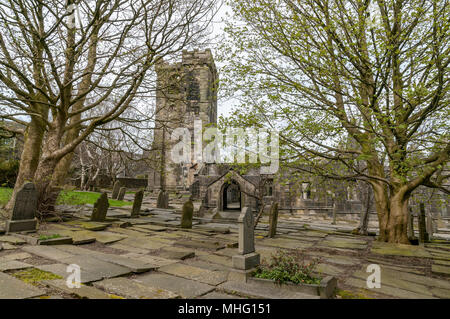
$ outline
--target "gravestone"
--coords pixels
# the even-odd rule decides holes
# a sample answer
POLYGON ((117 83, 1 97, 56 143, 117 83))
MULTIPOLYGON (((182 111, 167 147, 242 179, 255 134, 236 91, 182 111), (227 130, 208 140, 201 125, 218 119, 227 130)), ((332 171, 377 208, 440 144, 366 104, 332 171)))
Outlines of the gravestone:
POLYGON ((141 190, 137 192, 136 192, 132 208, 131 215, 132 218, 139 217, 143 199, 144 193, 144 192, 145 191, 141 190))
POLYGON ((426 214, 426 231, 428 235, 428 240, 431 240, 434 232, 433 222, 433 218, 431 213, 427 213, 429 214, 426 214))
POLYGON ((124 200, 125 192, 126 194, 126 189, 125 187, 121 187, 119 191, 119 193, 117 197, 117 200, 122 201, 124 200))
POLYGON ((254 270, 260 263, 260 254, 255 253, 254 232, 254 217, 253 213, 249 207, 244 207, 238 219, 239 225, 239 232, 238 251, 239 255, 232 256, 232 263, 235 271, 231 273, 229 279, 232 280, 242 280, 246 281, 254 270))
POLYGON ((106 218, 107 212, 109 205, 107 193, 102 193, 102 194, 95 203, 94 205, 93 212, 91 216, 91 221, 103 222, 106 218))
POLYGON ((268 236, 269 238, 273 238, 276 234, 277 225, 278 217, 278 204, 277 202, 273 202, 270 209, 269 222, 269 232, 268 236))
POLYGON ((336 221, 337 207, 336 203, 333 200, 332 216, 333 218, 332 225, 336 225, 336 221))
POLYGON ((419 225, 419 243, 423 244, 424 243, 428 241, 428 235, 426 231, 426 217, 424 203, 420 203, 419 225))
POLYGON ((117 199, 120 189, 121 185, 119 181, 116 181, 114 184, 112 194, 112 199, 117 199))
POLYGON ((407 228, 408 238, 410 239, 414 239, 414 215, 411 208, 408 211, 408 224, 407 228))
POLYGON ((26 231, 36 231, 37 221, 35 214, 37 209, 38 199, 38 193, 33 183, 27 181, 17 193, 14 203, 10 220, 6 220, 6 232, 8 233, 26 231))
POLYGON ((187 200, 189 201, 185 202, 182 208, 182 215, 181 224, 181 228, 192 228, 192 221, 194 209, 194 206, 191 200, 187 200))
POLYGON ((157 203, 157 208, 167 209, 168 207, 168 194, 162 190, 160 190, 158 194, 157 203))

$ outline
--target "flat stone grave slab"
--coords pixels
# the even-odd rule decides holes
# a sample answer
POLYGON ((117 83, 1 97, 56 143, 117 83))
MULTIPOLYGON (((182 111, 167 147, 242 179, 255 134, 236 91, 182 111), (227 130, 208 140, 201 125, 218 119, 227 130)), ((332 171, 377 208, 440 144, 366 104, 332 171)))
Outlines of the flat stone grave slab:
POLYGON ((380 293, 390 296, 398 298, 407 299, 434 299, 434 297, 428 294, 418 293, 386 285, 387 284, 382 284, 380 288, 372 289, 368 289, 366 279, 360 279, 351 277, 345 280, 345 284, 361 289, 369 294, 373 292, 380 293))
MULTIPOLYGON (((431 289, 435 287, 438 288, 445 289, 450 291, 450 281, 447 281, 420 275, 409 273, 402 271, 393 270, 389 268, 381 266, 381 270, 382 286, 385 285, 413 292, 424 295, 432 296, 431 289)), ((366 269, 367 265, 364 265, 361 270, 356 271, 352 276, 358 278, 362 280, 366 280, 367 276, 366 269)))
POLYGON ((218 286, 219 290, 235 295, 252 298, 263 299, 320 299, 320 297, 297 292, 289 291, 286 289, 280 288, 275 286, 271 287, 260 285, 256 282, 250 282, 228 281, 218 286))
POLYGON ((24 299, 36 297, 40 296, 45 295, 45 291, 37 288, 11 276, 0 272, 0 299, 24 299))
POLYGON ((111 278, 113 279, 108 279, 95 283, 94 282, 94 286, 99 287, 110 293, 124 297, 128 299, 172 299, 181 297, 176 293, 163 289, 145 285, 136 281, 130 279, 124 278, 111 278))
POLYGON ((97 259, 118 265, 131 269, 133 272, 138 273, 145 272, 156 268, 151 265, 151 264, 144 262, 140 260, 129 257, 125 257, 120 255, 109 254, 97 252, 93 257, 97 259))
MULTIPOLYGON (((204 224, 198 225, 198 221, 197 223, 197 226, 195 228, 201 229, 210 232, 214 232, 221 233, 225 234, 230 233, 230 228, 229 226, 219 225, 215 225, 214 223, 204 224)), ((196 225, 194 222, 193 221, 193 225, 196 225)))
POLYGON ((110 245, 108 246, 115 249, 124 251, 126 253, 148 254, 150 251, 146 249, 139 248, 123 244, 119 242, 110 245))
POLYGON ((15 245, 21 245, 26 244, 26 241, 18 237, 10 235, 2 235, 4 236, 0 236, 0 242, 4 242, 15 245))
MULTIPOLYGON (((231 257, 238 254, 238 249, 236 248, 226 248, 219 250, 215 252, 215 254, 223 256, 226 256, 231 257)), ((258 251, 258 247, 256 247, 256 251, 258 251)))
MULTIPOLYGON (((8 260, 4 261, 0 261, 0 271, 18 270, 33 267, 32 265, 22 262, 15 260, 8 260)), ((1 290, 1 285, 0 288, 1 290)))
POLYGON ((156 250, 168 246, 168 244, 157 241, 151 240, 151 237, 135 237, 131 238, 128 238, 121 241, 122 244, 134 247, 150 250, 156 250))
POLYGON ((12 250, 16 250, 20 247, 18 246, 17 246, 7 243, 0 243, 0 251, 5 250, 5 251, 12 250))
POLYGON ((314 271, 317 274, 324 274, 333 276, 337 276, 343 273, 344 271, 345 270, 336 266, 324 263, 321 263, 317 265, 314 271))
POLYGON ((445 275, 450 276, 450 266, 441 265, 435 264, 433 264, 431 268, 432 273, 440 275, 445 275))
POLYGON ((95 237, 96 241, 97 241, 104 244, 109 244, 120 241, 128 237, 127 235, 112 233, 114 232, 104 231, 100 231, 96 232, 92 232, 90 235, 95 237))
POLYGON ((183 262, 183 264, 195 267, 209 270, 214 271, 218 271, 227 272, 229 273, 231 267, 209 262, 199 259, 188 259, 183 262))
POLYGON ((92 236, 92 232, 88 231, 80 230, 53 230, 45 232, 49 234, 49 235, 54 234, 58 234, 62 236, 66 236, 71 238, 72 240, 72 244, 77 245, 79 245, 91 243, 96 241, 96 240, 95 236, 92 236))
POLYGON ((47 286, 64 292, 65 293, 73 295, 79 298, 86 299, 111 299, 111 296, 103 291, 91 286, 81 285, 81 288, 69 288, 67 285, 65 280, 45 280, 40 282, 47 286))
POLYGON ((109 232, 121 234, 126 235, 130 237, 143 237, 148 235, 148 233, 140 230, 132 230, 136 228, 134 226, 133 229, 129 228, 119 228, 113 227, 115 228, 109 228, 108 230, 109 232))
POLYGON ((226 281, 228 274, 224 272, 212 271, 191 266, 180 263, 176 263, 159 268, 159 271, 162 272, 184 278, 201 282, 207 284, 216 286, 226 281))
POLYGON ((431 254, 425 250, 425 248, 418 246, 408 245, 396 244, 392 244, 375 241, 372 244, 371 252, 375 254, 400 256, 413 257, 430 258, 431 254))
POLYGON ((75 264, 79 265, 82 271, 84 270, 90 273, 97 274, 105 278, 111 278, 126 275, 132 273, 132 270, 129 268, 121 266, 111 263, 99 260, 89 255, 77 255, 72 257, 66 258, 59 260, 63 263, 70 264, 75 264))
POLYGON ((47 259, 54 260, 58 261, 65 258, 69 258, 73 256, 74 255, 58 249, 62 247, 57 248, 48 246, 26 246, 21 249, 27 252, 47 259))
POLYGON ((125 218, 130 216, 130 211, 122 210, 112 209, 108 209, 107 215, 105 216, 112 218, 125 218))
POLYGON ((298 240, 294 240, 279 238, 268 238, 270 239, 266 239, 259 241, 259 244, 269 246, 282 248, 297 249, 309 248, 314 244, 312 243, 299 242, 298 240))
POLYGON ((156 232, 162 232, 167 230, 167 228, 165 227, 155 225, 151 225, 145 224, 147 225, 139 225, 139 228, 141 228, 156 232))
POLYGON ((228 267, 232 267, 232 260, 230 257, 226 256, 222 256, 214 254, 209 254, 207 255, 199 256, 198 259, 208 262, 217 264, 222 265, 228 267))
MULTIPOLYGON (((40 265, 34 266, 34 267, 43 271, 49 272, 59 276, 63 278, 65 281, 70 274, 67 270, 68 265, 66 264, 60 263, 56 263, 54 264, 40 265)), ((96 273, 92 273, 82 270, 80 276, 80 281, 82 284, 87 283, 98 281, 103 279, 103 275, 96 273)))
POLYGON ((195 256, 195 252, 192 250, 187 250, 174 247, 165 247, 167 248, 163 248, 159 254, 159 256, 168 259, 180 260, 184 260, 189 258, 193 258, 195 256))
POLYGON ((450 260, 446 260, 434 259, 433 262, 433 264, 443 265, 446 266, 450 266, 450 260))
POLYGON ((29 253, 23 252, 19 252, 17 253, 12 253, 5 255, 1 256, 0 259, 0 264, 2 261, 11 260, 21 260, 26 259, 32 257, 29 253))
POLYGON ((224 248, 225 246, 224 244, 217 241, 216 242, 210 241, 209 242, 196 240, 189 240, 191 241, 186 241, 178 242, 175 244, 182 246, 193 248, 200 248, 212 250, 218 250, 224 248))
POLYGON ((150 274, 139 275, 135 280, 143 284, 143 285, 167 290, 175 293, 180 295, 184 298, 191 299, 205 294, 214 290, 214 286, 191 280, 170 275, 161 273, 148 273, 150 274))
POLYGON ((68 225, 70 225, 92 231, 100 231, 105 229, 112 224, 108 223, 93 222, 85 220, 86 221, 70 221, 65 223, 68 225))
POLYGON ((175 260, 163 258, 162 257, 143 254, 132 253, 128 253, 128 254, 121 255, 121 256, 129 258, 133 258, 133 259, 142 261, 156 269, 160 267, 172 264, 179 262, 179 260, 175 260))

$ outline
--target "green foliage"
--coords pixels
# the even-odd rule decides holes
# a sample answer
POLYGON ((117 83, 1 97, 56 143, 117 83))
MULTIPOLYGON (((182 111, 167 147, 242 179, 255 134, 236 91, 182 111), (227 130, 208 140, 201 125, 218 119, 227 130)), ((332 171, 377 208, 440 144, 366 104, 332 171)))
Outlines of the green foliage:
MULTIPOLYGON (((62 191, 59 196, 57 203, 59 205, 63 204, 70 205, 75 205, 94 204, 100 196, 100 193, 90 192, 68 191, 62 191)), ((109 202, 110 206, 114 206, 119 207, 131 205, 133 203, 122 201, 114 200, 110 199, 109 202)))
POLYGON ((5 187, 13 187, 18 174, 19 166, 19 161, 7 161, 3 160, 1 161, 0 162, 0 186, 5 187))
POLYGON ((12 195, 13 190, 11 188, 1 187, 0 188, 0 206, 3 206, 7 204, 12 195))
POLYGON ((280 284, 288 282, 296 284, 320 284, 321 278, 313 277, 313 272, 315 268, 320 261, 317 257, 310 262, 306 262, 301 254, 296 251, 286 252, 288 251, 279 250, 271 256, 271 259, 268 263, 263 260, 262 264, 258 268, 253 275, 257 278, 268 279, 274 280, 280 284))
MULTIPOLYGON (((58 198, 57 203, 59 205, 77 205, 94 204, 100 196, 100 193, 90 192, 68 191, 61 191, 58 198)), ((4 205, 8 202, 11 197, 12 193, 12 189, 10 188, 0 187, 0 205, 4 205)), ((132 203, 123 201, 109 199, 110 206, 120 207, 132 205, 132 203)))
POLYGON ((54 239, 62 237, 60 234, 54 234, 52 235, 40 235, 39 240, 42 241, 48 240, 50 239, 54 239))
POLYGON ((34 268, 30 268, 17 272, 13 273, 13 276, 26 283, 32 284, 34 285, 38 284, 39 281, 48 280, 62 279, 62 277, 49 272, 44 271, 34 268))

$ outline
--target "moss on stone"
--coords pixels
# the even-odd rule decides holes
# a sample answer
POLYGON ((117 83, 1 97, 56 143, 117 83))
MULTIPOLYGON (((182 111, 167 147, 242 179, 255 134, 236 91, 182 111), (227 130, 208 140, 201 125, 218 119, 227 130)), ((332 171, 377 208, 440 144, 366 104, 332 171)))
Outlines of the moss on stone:
POLYGON ((35 285, 39 282, 45 280, 50 280, 63 279, 62 277, 49 272, 44 271, 34 268, 30 268, 23 270, 13 273, 12 275, 23 282, 35 285))

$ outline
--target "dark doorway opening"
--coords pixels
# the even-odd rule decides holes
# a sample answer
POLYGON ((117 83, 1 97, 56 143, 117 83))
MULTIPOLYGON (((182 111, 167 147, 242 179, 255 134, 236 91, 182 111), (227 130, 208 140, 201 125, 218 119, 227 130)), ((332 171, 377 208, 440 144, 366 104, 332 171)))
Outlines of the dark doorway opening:
POLYGON ((241 193, 239 185, 235 182, 234 181, 224 187, 222 197, 223 195, 223 210, 234 211, 234 210, 239 211, 241 210, 241 193))

